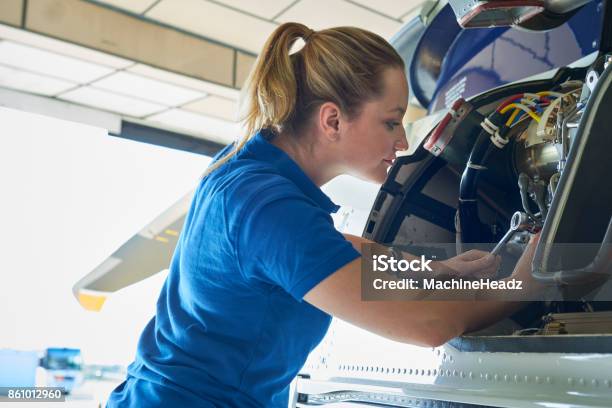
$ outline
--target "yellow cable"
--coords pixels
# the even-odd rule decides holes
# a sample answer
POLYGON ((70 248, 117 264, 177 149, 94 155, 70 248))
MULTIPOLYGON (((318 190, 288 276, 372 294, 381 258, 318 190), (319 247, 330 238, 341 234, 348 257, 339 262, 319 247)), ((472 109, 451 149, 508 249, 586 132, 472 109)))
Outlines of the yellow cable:
POLYGON ((521 110, 519 109, 515 109, 511 116, 509 118, 506 123, 507 124, 505 125, 509 127, 513 122, 516 117, 521 110))
POLYGON ((535 93, 540 96, 549 96, 547 95, 559 97, 563 96, 563 94, 558 92, 548 91, 542 91, 542 92, 535 93))
POLYGON ((513 108, 521 109, 537 122, 540 122, 540 117, 538 116, 534 113, 528 108, 524 105, 519 103, 511 103, 503 108, 500 112, 502 114, 506 113, 509 110, 513 108))

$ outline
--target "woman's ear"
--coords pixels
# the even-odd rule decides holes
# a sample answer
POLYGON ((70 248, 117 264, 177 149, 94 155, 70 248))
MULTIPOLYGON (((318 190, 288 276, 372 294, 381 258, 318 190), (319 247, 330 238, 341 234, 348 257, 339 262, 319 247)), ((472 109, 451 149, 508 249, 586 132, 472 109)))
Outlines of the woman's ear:
POLYGON ((337 141, 340 135, 340 130, 341 112, 339 106, 332 102, 324 102, 319 109, 319 126, 326 138, 330 141, 337 141))

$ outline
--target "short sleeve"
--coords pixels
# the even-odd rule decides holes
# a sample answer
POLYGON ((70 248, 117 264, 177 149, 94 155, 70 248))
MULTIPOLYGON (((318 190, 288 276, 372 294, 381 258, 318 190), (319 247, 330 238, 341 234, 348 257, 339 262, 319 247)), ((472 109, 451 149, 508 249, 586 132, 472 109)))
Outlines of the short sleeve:
POLYGON ((335 228, 330 215, 305 196, 280 194, 265 194, 266 198, 251 205, 243 217, 239 230, 237 254, 242 272, 247 279, 256 279, 280 286, 297 300, 301 300, 306 293, 334 272, 360 256, 359 252, 335 228))

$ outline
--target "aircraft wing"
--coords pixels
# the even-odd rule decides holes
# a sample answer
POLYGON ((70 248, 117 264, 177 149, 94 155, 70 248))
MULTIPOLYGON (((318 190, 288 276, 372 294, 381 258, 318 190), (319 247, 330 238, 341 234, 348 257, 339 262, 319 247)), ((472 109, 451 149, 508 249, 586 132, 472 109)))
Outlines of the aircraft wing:
POLYGON ((121 289, 145 279, 168 268, 182 228, 187 211, 193 196, 193 190, 160 215, 143 229, 132 237, 92 271, 75 283, 72 290, 75 297, 86 310, 99 311, 109 295, 121 289))

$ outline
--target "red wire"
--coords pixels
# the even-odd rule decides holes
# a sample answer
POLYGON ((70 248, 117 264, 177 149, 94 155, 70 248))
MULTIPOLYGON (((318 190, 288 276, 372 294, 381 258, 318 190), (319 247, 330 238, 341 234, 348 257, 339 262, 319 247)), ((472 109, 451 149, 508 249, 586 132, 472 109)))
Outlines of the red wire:
POLYGON ((522 98, 524 95, 524 93, 520 93, 512 96, 508 98, 501 103, 496 110, 497 111, 499 112, 501 110, 506 106, 518 99, 522 98))
MULTIPOLYGON (((516 94, 508 98, 501 103, 496 110, 498 112, 502 110, 503 108, 512 103, 523 98, 525 94, 523 93, 519 93, 521 94, 516 94)), ((540 96, 539 99, 541 101, 546 101, 546 102, 550 103, 551 99, 546 96, 540 96)))

